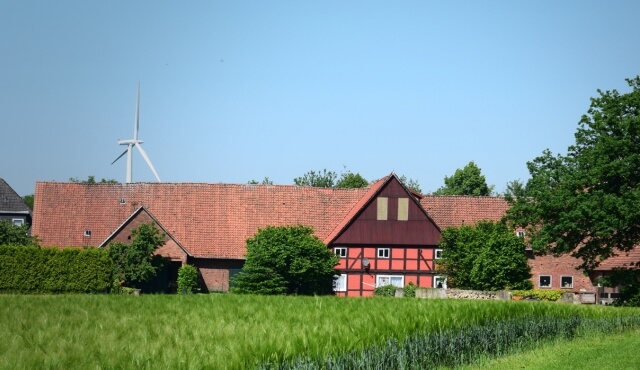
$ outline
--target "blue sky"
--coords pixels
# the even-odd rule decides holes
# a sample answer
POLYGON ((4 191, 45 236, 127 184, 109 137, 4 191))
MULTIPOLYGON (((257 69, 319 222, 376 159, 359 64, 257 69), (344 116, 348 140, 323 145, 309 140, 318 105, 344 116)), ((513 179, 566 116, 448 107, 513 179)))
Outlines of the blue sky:
MULTIPOLYGON (((33 193, 36 181, 66 181, 71 177, 125 180, 125 160, 110 164, 124 150, 116 140, 132 138, 137 84, 141 82, 140 138, 163 182, 243 183, 268 177, 277 184, 289 184, 309 170, 353 171, 372 181, 393 172, 418 180, 424 193, 442 187, 444 178, 474 160, 490 183, 500 192, 509 180, 529 178, 525 164, 546 149, 564 153, 596 89, 630 91, 624 79, 640 74, 640 52, 637 24, 640 1, 461 1, 443 2, 421 1, 195 1, 191 2, 135 1, 6 1, 0 2, 0 175, 21 195, 33 193)), ((156 181, 139 154, 134 154, 133 181, 156 181)))

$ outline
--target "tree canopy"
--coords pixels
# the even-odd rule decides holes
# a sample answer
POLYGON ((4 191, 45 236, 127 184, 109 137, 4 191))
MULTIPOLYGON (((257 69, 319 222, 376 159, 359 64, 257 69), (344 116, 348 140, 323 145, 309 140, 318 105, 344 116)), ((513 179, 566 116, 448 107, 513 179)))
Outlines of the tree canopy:
POLYGON ((249 185, 273 185, 273 181, 268 178, 270 177, 263 177, 265 178, 261 181, 263 182, 258 182, 258 181, 253 179, 249 181, 248 182, 249 185))
POLYGON ((525 244, 522 238, 516 236, 514 232, 504 224, 487 221, 481 221, 476 226, 465 225, 458 227, 449 227, 442 231, 442 238, 439 246, 442 250, 442 258, 437 261, 437 271, 447 275, 447 286, 454 288, 478 290, 527 289, 532 289, 530 269, 525 252, 525 244))
POLYGON ((481 174, 481 170, 472 160, 462 169, 457 169, 451 177, 445 176, 444 181, 445 185, 434 192, 433 194, 440 195, 459 195, 482 196, 489 196, 493 191, 493 185, 488 186, 486 182, 485 176, 481 174))
POLYGON ((579 122, 574 144, 569 147, 567 155, 554 155, 548 150, 527 164, 531 176, 526 185, 526 196, 511 199, 512 208, 507 212, 507 219, 514 224, 527 228, 534 250, 543 253, 549 252, 556 255, 568 253, 583 260, 583 268, 590 269, 596 266, 603 260, 621 251, 629 251, 640 242, 640 163, 640 77, 626 80, 633 91, 622 95, 617 91, 598 91, 599 96, 591 99, 590 108, 579 122))
POLYGON ((399 181, 406 187, 410 190, 414 191, 415 193, 422 194, 422 190, 418 181, 411 178, 407 178, 406 176, 402 175, 398 177, 399 181))
POLYGON ((12 225, 14 224, 7 220, 0 220, 0 245, 32 246, 38 245, 37 238, 33 236, 29 235, 29 227, 25 224, 18 226, 12 225))
POLYGON ((234 292, 243 293, 270 294, 297 294, 302 295, 325 294, 331 294, 336 273, 335 266, 339 260, 317 237, 313 236, 313 228, 299 225, 293 226, 268 227, 259 230, 253 237, 247 240, 245 263, 243 270, 233 278, 234 292))
POLYGON ((342 173, 339 180, 336 183, 334 187, 337 188, 362 188, 368 186, 368 181, 362 176, 358 173, 353 173, 348 171, 342 173))
POLYGON ((89 176, 88 176, 87 180, 81 180, 77 177, 75 177, 69 178, 69 181, 74 183, 89 184, 117 184, 120 182, 114 179, 106 179, 102 178, 100 181, 96 181, 95 176, 91 175, 89 176))
POLYGON ((335 172, 324 169, 322 172, 318 171, 318 172, 313 171, 313 170, 306 173, 303 176, 294 178, 294 184, 298 186, 303 186, 322 187, 329 188, 334 187, 337 176, 335 172))
POLYGON ((110 243, 109 248, 109 255, 114 263, 114 276, 125 286, 138 287, 142 284, 151 281, 156 275, 159 268, 159 264, 154 257, 155 250, 164 244, 165 233, 161 233, 154 223, 144 224, 132 230, 132 241, 130 245, 119 242, 110 243))

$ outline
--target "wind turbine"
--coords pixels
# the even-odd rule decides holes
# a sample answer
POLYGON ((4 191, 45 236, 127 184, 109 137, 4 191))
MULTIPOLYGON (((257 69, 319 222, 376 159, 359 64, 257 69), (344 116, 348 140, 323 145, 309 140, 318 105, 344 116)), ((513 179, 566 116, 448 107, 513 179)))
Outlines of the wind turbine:
POLYGON ((138 83, 138 90, 136 108, 134 127, 134 138, 127 140, 119 140, 117 144, 123 145, 127 145, 127 149, 111 163, 113 164, 126 154, 127 154, 127 162, 126 183, 131 183, 132 179, 132 151, 133 147, 136 147, 148 165, 158 181, 161 182, 161 181, 149 158, 141 145, 143 141, 138 139, 139 121, 140 92, 140 83, 138 83))

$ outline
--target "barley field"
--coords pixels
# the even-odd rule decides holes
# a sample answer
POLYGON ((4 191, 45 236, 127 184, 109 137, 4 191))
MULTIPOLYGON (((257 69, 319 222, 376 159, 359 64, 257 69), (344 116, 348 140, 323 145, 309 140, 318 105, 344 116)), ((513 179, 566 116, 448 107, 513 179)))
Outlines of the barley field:
POLYGON ((0 295, 0 369, 242 369, 251 368, 274 369, 297 368, 301 369, 392 368, 428 368, 434 366, 452 367, 472 361, 481 354, 499 356, 558 337, 569 338, 596 331, 619 332, 640 327, 640 310, 534 302, 439 300, 379 298, 300 297, 211 294, 207 295, 146 295, 140 296, 94 295, 0 295))

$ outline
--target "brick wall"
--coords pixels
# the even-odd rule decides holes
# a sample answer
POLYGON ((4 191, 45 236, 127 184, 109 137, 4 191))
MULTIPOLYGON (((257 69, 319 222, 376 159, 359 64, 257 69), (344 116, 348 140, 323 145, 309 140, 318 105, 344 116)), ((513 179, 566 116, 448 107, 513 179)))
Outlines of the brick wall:
POLYGON ((244 260, 212 259, 190 258, 188 263, 192 264, 198 268, 202 278, 202 282, 207 291, 212 292, 220 291, 225 292, 229 292, 229 281, 230 269, 240 269, 244 264, 244 260))
POLYGON ((580 265, 580 261, 568 255, 564 255, 559 257, 549 256, 535 256, 529 252, 528 259, 530 267, 531 265, 532 281, 535 289, 546 289, 540 287, 540 275, 551 276, 551 285, 548 289, 562 289, 568 292, 579 293, 581 290, 591 292, 595 292, 597 289, 587 275, 586 277, 582 271, 575 269, 580 265), (569 288, 562 288, 561 281, 563 276, 569 276, 573 277, 573 287, 569 288))

